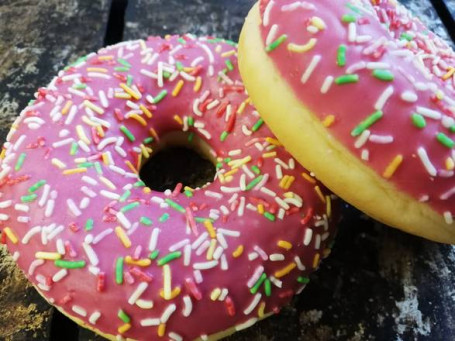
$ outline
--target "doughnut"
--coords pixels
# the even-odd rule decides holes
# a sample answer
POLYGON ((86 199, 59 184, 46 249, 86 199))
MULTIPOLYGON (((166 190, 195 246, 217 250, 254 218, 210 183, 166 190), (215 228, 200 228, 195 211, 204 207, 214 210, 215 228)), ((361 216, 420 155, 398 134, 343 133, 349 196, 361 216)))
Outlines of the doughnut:
POLYGON ((290 153, 302 164, 310 170, 333 192, 375 219, 404 231, 438 242, 455 244, 455 180, 454 176, 455 160, 455 95, 455 54, 447 44, 432 33, 401 5, 392 0, 355 0, 329 1, 261 0, 250 12, 242 31, 239 47, 239 67, 247 90, 261 116, 290 153))
POLYGON ((216 339, 253 325, 256 321, 275 313, 308 283, 310 274, 330 251, 338 215, 336 198, 288 154, 264 123, 248 98, 238 71, 236 43, 210 37, 202 38, 185 35, 125 42, 106 48, 80 59, 59 73, 47 87, 37 90, 36 97, 14 123, 2 151, 0 214, 2 240, 29 279, 49 302, 78 323, 110 339, 149 340, 175 340, 216 339), (151 190, 138 175, 140 169, 161 147, 183 145, 194 149, 212 162, 216 168, 215 179, 199 189, 180 185, 162 192, 151 190))

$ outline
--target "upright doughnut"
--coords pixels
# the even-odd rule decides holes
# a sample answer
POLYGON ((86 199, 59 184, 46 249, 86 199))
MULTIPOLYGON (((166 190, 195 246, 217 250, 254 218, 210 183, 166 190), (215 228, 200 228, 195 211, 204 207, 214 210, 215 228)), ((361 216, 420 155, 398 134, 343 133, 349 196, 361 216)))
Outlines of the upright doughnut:
POLYGON ((452 218, 455 213, 455 118, 455 54, 447 44, 433 34, 403 7, 394 1, 377 0, 307 1, 283 0, 262 0, 251 11, 242 32, 239 50, 239 65, 248 91, 259 112, 286 148, 334 192, 376 219, 411 233, 440 242, 455 243, 455 225, 452 218))
POLYGON ((276 312, 307 284, 309 275, 327 254, 335 230, 331 214, 336 218, 337 205, 332 204, 332 196, 288 154, 263 123, 246 95, 237 68, 237 51, 234 43, 212 38, 198 38, 187 35, 126 42, 106 48, 82 58, 58 74, 48 87, 39 89, 34 100, 21 114, 13 126, 2 151, 0 215, 2 238, 26 275, 48 301, 79 323, 111 339, 155 340, 164 338, 174 340, 215 339, 250 326, 260 319, 276 312), (164 143, 184 143, 216 161, 216 179, 202 188, 184 188, 180 185, 163 193, 152 191, 138 177, 139 167, 164 143))

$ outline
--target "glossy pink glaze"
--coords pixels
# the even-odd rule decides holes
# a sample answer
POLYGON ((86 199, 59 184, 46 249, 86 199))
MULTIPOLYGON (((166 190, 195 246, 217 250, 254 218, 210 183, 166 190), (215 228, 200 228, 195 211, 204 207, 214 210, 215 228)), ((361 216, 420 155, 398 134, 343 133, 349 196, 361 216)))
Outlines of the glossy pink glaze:
MULTIPOLYGON (((165 338, 189 340, 219 332, 234 326, 240 329, 253 323, 265 313, 278 312, 304 284, 323 256, 327 254, 334 229, 327 202, 322 202, 317 190, 330 202, 330 195, 316 180, 306 181, 301 174, 307 172, 281 147, 274 147, 271 133, 265 125, 251 132, 260 117, 250 104, 237 111, 247 99, 237 68, 236 47, 224 42, 185 36, 178 41, 179 37, 158 38, 124 43, 104 49, 60 73, 47 88, 38 90, 36 101, 24 110, 16 121, 4 147, 1 177, 0 217, 3 229, 2 239, 28 277, 48 300, 65 311, 104 333, 142 340, 160 339, 158 332, 165 338), (141 141, 151 136, 161 137, 169 132, 184 130, 194 133, 209 144, 221 162, 216 179, 202 189, 196 189, 192 195, 152 192, 141 186, 136 175, 124 162, 137 164, 141 141), (164 269, 168 264, 171 275, 171 289, 181 290, 173 299, 160 297, 164 284, 164 269), (37 260, 42 257, 85 262, 83 268, 67 270, 66 276, 59 278, 64 272, 53 259, 37 260), (232 168, 222 160, 229 157, 233 160, 251 157, 235 174, 221 177, 232 168), (215 220, 213 242, 203 222, 190 225, 191 216, 215 220), (289 189, 282 189, 275 174, 277 167, 286 175, 296 177, 289 189), (262 274, 262 267, 268 277, 255 294, 250 293, 251 278, 262 274), (229 120, 228 110, 235 118, 232 131, 223 143, 219 140, 229 120), (141 99, 115 98, 114 93, 126 94, 119 84, 127 81, 132 83, 125 89, 141 99), (131 246, 127 247, 113 231, 116 227, 130 236, 131 246), (181 251, 180 257, 160 266, 158 261, 171 252, 181 251), (255 165, 266 180, 249 190, 248 185, 257 177, 255 165), (257 212, 259 203, 275 218, 273 222, 257 212), (122 124, 136 137, 133 143, 119 130, 122 124), (144 266, 125 264, 127 256, 144 261, 144 266), (164 89, 169 94, 156 105, 149 96, 156 97, 164 89), (121 308, 130 318, 130 327, 116 315, 121 308), (191 215, 179 212, 163 201, 170 199, 191 215), (160 75, 163 68, 173 75, 160 86, 160 75), (179 80, 184 80, 184 86, 175 98, 171 94, 179 80), (140 284, 145 291, 136 300, 128 301, 140 284), (273 278, 279 271, 289 266, 290 272, 277 280, 273 278), (199 263, 212 264, 211 269, 195 271, 199 263), (77 155, 70 155, 73 140, 79 144, 77 155), (217 115, 224 100, 232 107, 217 115), (189 127, 178 122, 187 122, 190 117, 196 121, 195 126, 189 127), (139 203, 122 214, 117 213, 130 203, 139 203), (147 260, 154 250, 159 250, 158 260, 147 260), (153 309, 143 309, 146 305, 140 300, 153 301, 153 309), (123 271, 116 270, 116 261, 123 258, 123 271), (240 246, 245 249, 237 259, 232 255, 240 246), (103 132, 91 128, 89 124, 104 125, 103 132), (47 181, 41 187, 29 189, 40 180, 47 181), (200 89, 193 90, 199 76, 202 81, 200 89), (190 69, 176 70, 177 61, 190 69), (206 103, 192 105, 204 95, 206 103), (83 173, 63 172, 79 167, 83 173), (265 287, 271 283, 271 295, 267 297, 265 287), (144 321, 164 326, 143 326, 144 321), (154 222, 148 227, 142 216, 154 222), (139 121, 134 114, 145 120, 145 127, 139 121), (282 199, 278 204, 271 191, 282 199), (212 291, 221 289, 219 299, 212 291), (112 136, 115 142, 103 146, 112 136), (146 117, 147 110, 153 113, 153 118, 146 117), (218 75, 232 66, 225 76, 218 75), (140 103, 149 109, 136 108, 140 103), (198 289, 192 290, 188 280, 198 289), (94 226, 86 225, 91 218, 94 226), (154 233, 160 233, 152 243, 154 233), (100 315, 95 323, 94 313, 100 315), (77 208, 71 208, 71 199, 77 208)), ((333 204, 335 218, 337 207, 333 204)))
MULTIPOLYGON (((391 1, 375 1, 373 6, 368 0, 346 1, 318 0, 314 1, 275 0, 262 0, 260 4, 262 22, 261 29, 264 45, 285 34, 286 40, 269 54, 277 69, 292 88, 299 99, 322 121, 332 114, 335 122, 328 129, 344 146, 381 176, 396 157, 400 154, 404 159, 388 181, 417 200, 427 202, 434 210, 445 215, 447 222, 451 224, 455 206, 455 184, 453 168, 453 134, 455 105, 454 91, 455 77, 450 73, 455 64, 455 54, 447 44, 426 29, 419 20, 411 16, 407 10, 391 1), (364 143, 358 140, 360 136, 353 136, 352 131, 363 121, 379 108, 375 108, 377 101, 390 87, 391 95, 382 105, 383 117, 364 132, 364 143), (357 83, 339 85, 334 83, 324 88, 324 84, 330 76, 335 79, 346 74, 356 74, 360 78, 357 83), (374 69, 389 70, 395 76, 391 82, 379 79, 372 75, 374 69), (288 44, 305 45, 313 38, 315 44, 305 52, 295 52, 288 50, 288 44), (426 128, 418 129, 411 120, 414 113, 422 114, 426 121, 426 128), (343 43, 346 47, 346 65, 338 65, 337 60, 338 49, 343 43), (450 139, 448 146, 443 145, 436 137, 440 132, 450 139), (353 24, 342 20, 344 15, 354 16, 355 20, 353 24), (313 70, 302 80, 313 60, 315 62, 313 70), (423 160, 425 151, 429 160, 425 166, 423 160), (428 118, 428 112, 417 107, 433 110, 428 118), (272 27, 276 34, 269 37, 272 27)), ((359 184, 359 190, 369 190, 369 184, 359 184)))

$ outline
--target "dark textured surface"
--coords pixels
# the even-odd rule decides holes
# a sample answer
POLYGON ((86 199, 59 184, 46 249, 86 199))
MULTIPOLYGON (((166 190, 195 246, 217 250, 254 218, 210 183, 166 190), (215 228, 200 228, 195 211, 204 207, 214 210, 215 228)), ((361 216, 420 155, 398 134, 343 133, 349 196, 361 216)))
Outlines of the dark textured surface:
MULTIPOLYGON (((230 337, 228 341, 272 340, 455 340, 455 249, 451 246, 435 244, 385 227, 366 218, 354 209, 346 207, 345 214, 332 255, 323 264, 303 293, 279 314, 259 323, 254 327, 230 337)), ((58 70, 76 57, 97 49, 102 44, 109 6, 108 1, 72 0, 24 1, 0 0, 0 132, 3 139, 10 123, 31 97, 34 90, 47 83, 58 70)), ((144 38, 148 35, 161 35, 169 33, 184 33, 207 34, 237 40, 245 16, 254 0, 130 0, 126 15, 124 39, 144 38)), ((22 275, 11 263, 11 258, 0 253, 0 339, 23 340, 45 340, 49 334, 50 308, 26 282, 22 275)), ((441 36, 448 37, 429 1, 402 0, 441 36)), ((59 322, 62 328, 54 328, 53 340, 103 340, 90 332, 80 328, 78 333, 59 322)), ((454 6, 455 0, 445 0, 449 6, 454 6)))

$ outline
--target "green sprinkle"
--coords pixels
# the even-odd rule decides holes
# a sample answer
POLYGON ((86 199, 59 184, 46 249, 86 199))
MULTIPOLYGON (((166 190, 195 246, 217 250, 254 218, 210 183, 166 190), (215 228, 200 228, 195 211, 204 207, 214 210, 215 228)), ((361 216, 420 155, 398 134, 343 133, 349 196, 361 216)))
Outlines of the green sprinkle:
POLYGON ((223 167, 223 163, 222 162, 218 162, 216 165, 216 168, 217 170, 222 168, 223 167))
POLYGON ((259 167, 256 166, 256 165, 252 165, 254 166, 251 166, 252 171, 257 174, 260 174, 261 172, 259 168, 259 167))
POLYGON ((25 196, 21 196, 21 201, 25 203, 33 202, 33 201, 37 199, 38 195, 34 193, 34 194, 27 195, 25 196))
POLYGON ((114 70, 118 72, 128 72, 130 69, 131 68, 123 67, 115 67, 114 70))
POLYGON ((229 134, 228 132, 224 131, 223 132, 220 136, 220 141, 223 142, 226 140, 229 134))
POLYGON ((169 79, 171 77, 171 73, 166 71, 163 72, 163 76, 165 79, 169 79))
POLYGON ((194 118, 191 116, 189 116, 188 119, 188 124, 189 126, 193 126, 194 124, 194 118))
POLYGON ((343 23, 349 23, 356 22, 357 18, 353 15, 350 14, 346 14, 342 16, 342 19, 341 19, 343 23))
POLYGON ((264 287, 266 296, 269 297, 271 296, 271 291, 272 289, 271 282, 268 278, 265 280, 264 287))
POLYGON ((391 71, 387 70, 375 69, 377 70, 373 70, 372 75, 376 78, 383 81, 393 81, 394 79, 394 75, 391 71))
POLYGON ((119 319, 123 321, 125 323, 130 323, 131 320, 129 316, 121 309, 119 309, 118 314, 119 319))
POLYGON ((453 140, 443 133, 441 132, 440 131, 437 135, 437 139, 440 143, 446 147, 451 149, 452 148, 455 146, 455 144, 454 140, 453 140))
POLYGON ((281 36, 273 42, 266 47, 266 52, 271 52, 280 46, 288 37, 286 34, 284 34, 281 36))
POLYGON ((375 123, 383 117, 383 112, 379 110, 374 113, 367 118, 362 122, 355 128, 351 131, 351 136, 356 137, 358 136, 375 123))
POLYGON ((23 164, 26 157, 26 153, 21 153, 20 156, 19 156, 15 166, 15 171, 19 171, 21 168, 23 164))
POLYGON ((350 9, 354 12, 358 14, 361 14, 362 13, 360 9, 356 6, 352 4, 349 1, 347 4, 346 2, 346 7, 350 9))
POLYGON ((140 223, 144 224, 142 225, 151 226, 153 224, 152 220, 147 217, 144 216, 140 218, 140 223))
POLYGON ((123 124, 121 127, 120 125, 120 129, 128 139, 132 142, 134 142, 136 138, 135 137, 123 124))
POLYGON ((231 61, 231 59, 230 61, 229 59, 225 61, 227 67, 229 71, 233 71, 234 69, 234 67, 231 61))
POLYGON ((156 250, 152 252, 149 257, 150 259, 154 260, 159 256, 159 252, 160 251, 156 250))
POLYGON ((85 230, 88 231, 92 230, 94 225, 94 220, 90 218, 90 219, 87 220, 85 226, 85 230))
POLYGON ((87 87, 88 86, 84 83, 77 83, 79 84, 75 84, 71 87, 78 90, 86 89, 87 87))
POLYGON ((133 82, 133 77, 130 75, 127 76, 127 80, 126 82, 127 86, 131 86, 133 82))
POLYGON ((75 142, 73 142, 71 146, 70 153, 70 155, 75 155, 77 153, 78 149, 78 144, 75 142))
POLYGON ((159 218, 159 222, 164 223, 162 222, 166 222, 169 218, 170 216, 168 213, 165 213, 159 218))
POLYGON ((260 128, 264 123, 263 119, 261 117, 254 125, 252 128, 252 131, 255 132, 260 129, 260 128))
POLYGON ((90 162, 84 162, 79 164, 78 163, 78 168, 90 168, 94 166, 94 163, 90 162))
POLYGON ((168 92, 167 90, 162 90, 153 100, 154 104, 156 104, 160 102, 167 96, 168 92))
POLYGON ((130 68, 132 67, 130 63, 124 59, 120 58, 117 59, 117 60, 119 64, 123 65, 125 67, 130 68))
POLYGON ((420 129, 422 129, 426 127, 426 122, 425 118, 422 115, 415 113, 411 116, 414 126, 415 126, 420 129))
POLYGON ((162 266, 168 263, 173 260, 180 258, 182 256, 182 252, 180 251, 176 251, 171 253, 170 253, 165 256, 157 261, 157 265, 160 266, 162 266))
POLYGON ((95 165, 95 169, 98 175, 99 174, 103 174, 102 168, 100 163, 98 162, 96 162, 95 165))
POLYGON ((121 202, 125 202, 131 194, 131 191, 130 190, 126 190, 122 195, 119 200, 121 202))
POLYGON ((120 284, 119 285, 123 284, 123 274, 124 262, 124 258, 122 257, 118 257, 115 264, 115 278, 116 284, 120 284))
POLYGON ((182 63, 178 61, 177 63, 176 61, 176 66, 178 71, 182 71, 184 68, 183 64, 182 63))
POLYGON ((54 261, 55 266, 60 268, 75 269, 83 268, 86 266, 86 262, 82 260, 78 261, 57 260, 56 260, 54 261))
POLYGON ((179 39, 178 37, 178 41, 182 44, 186 44, 185 38, 184 40, 181 36, 179 39))
POLYGON ((193 197, 193 192, 189 190, 185 190, 184 193, 186 196, 190 198, 193 197))
POLYGON ((121 208, 120 211, 124 213, 125 212, 127 212, 141 205, 140 204, 139 202, 133 202, 121 208))
POLYGON ((342 44, 343 45, 340 45, 337 51, 337 65, 341 67, 345 66, 346 64, 346 53, 347 49, 346 45, 342 44))
POLYGON ((204 223, 205 221, 209 221, 213 223, 214 221, 214 220, 209 218, 195 217, 195 221, 199 223, 204 223))
POLYGON ((188 136, 188 142, 192 143, 191 142, 193 141, 194 137, 194 133, 192 131, 188 136))
POLYGON ((145 144, 149 144, 153 142, 154 140, 154 138, 152 137, 148 137, 144 139, 143 143, 145 144))
POLYGON ((263 175, 260 175, 254 179, 247 185, 245 189, 248 191, 252 189, 263 179, 263 175))
POLYGON ((36 191, 40 188, 45 184, 46 184, 46 180, 41 180, 37 182, 28 189, 28 192, 31 193, 35 192, 36 191))
POLYGON ((348 74, 339 77, 335 79, 335 83, 338 85, 340 85, 352 83, 357 83, 359 80, 359 75, 355 74, 348 74))
POLYGON ((264 281, 266 280, 267 276, 264 272, 257 281, 250 290, 251 295, 252 294, 256 294, 258 290, 264 281))
POLYGON ((166 197, 165 202, 170 205, 169 206, 178 211, 182 213, 184 213, 186 212, 184 208, 180 205, 172 200, 166 197))
POLYGON ((142 181, 137 181, 133 186, 137 188, 138 187, 144 187, 146 186, 144 182, 142 181))
POLYGON ((225 158, 224 161, 226 164, 232 161, 232 158, 228 157, 229 158, 225 158))
POLYGON ((264 215, 264 217, 273 222, 274 222, 276 218, 275 219, 275 215, 273 215, 273 214, 269 212, 265 212, 264 215))
POLYGON ((413 40, 413 36, 410 34, 406 32, 403 32, 400 37, 400 40, 404 40, 411 41, 413 40))
POLYGON ((308 284, 310 281, 310 279, 306 277, 301 276, 300 275, 297 279, 298 282, 302 284, 308 284))
POLYGON ((455 133, 455 125, 453 125, 449 128, 450 132, 455 133))

